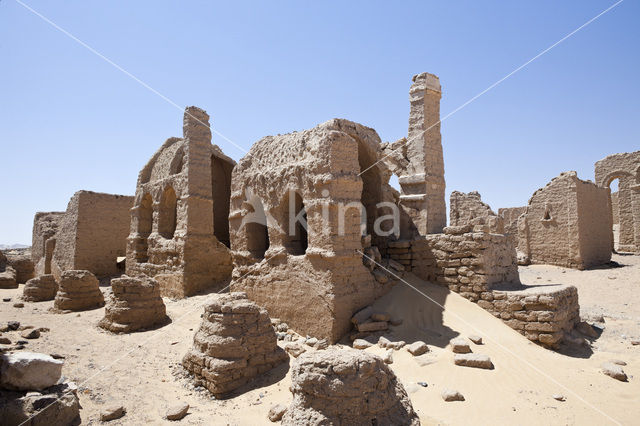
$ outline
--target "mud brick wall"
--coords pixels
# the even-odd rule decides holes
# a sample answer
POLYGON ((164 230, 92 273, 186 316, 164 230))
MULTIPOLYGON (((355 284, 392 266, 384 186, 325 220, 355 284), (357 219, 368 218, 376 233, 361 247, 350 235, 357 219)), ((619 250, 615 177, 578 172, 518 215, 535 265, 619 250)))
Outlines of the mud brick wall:
POLYGON ((411 258, 407 259, 402 247, 397 247, 409 242, 398 242, 390 243, 390 257, 404 265, 410 261, 410 270, 421 278, 447 286, 464 297, 475 302, 481 298, 482 293, 490 291, 493 284, 519 282, 518 276, 515 250, 505 235, 480 232, 471 232, 471 225, 446 227, 444 234, 436 234, 410 241, 411 258))
POLYGON ((398 241, 389 243, 389 253, 391 258, 408 267, 418 277, 444 286, 484 308, 529 339, 546 347, 555 347, 562 341, 564 334, 572 329, 579 320, 579 310, 577 290, 571 286, 552 286, 528 288, 520 284, 513 241, 506 235, 474 231, 471 225, 446 227, 443 234, 436 234, 409 241, 398 241))
POLYGON ((547 347, 555 347, 562 341, 564 334, 570 332, 579 321, 579 306, 577 289, 572 286, 547 286, 552 288, 548 289, 498 290, 494 290, 490 293, 484 294, 482 300, 477 301, 479 305, 501 319, 508 325, 522 334, 530 340, 547 347))

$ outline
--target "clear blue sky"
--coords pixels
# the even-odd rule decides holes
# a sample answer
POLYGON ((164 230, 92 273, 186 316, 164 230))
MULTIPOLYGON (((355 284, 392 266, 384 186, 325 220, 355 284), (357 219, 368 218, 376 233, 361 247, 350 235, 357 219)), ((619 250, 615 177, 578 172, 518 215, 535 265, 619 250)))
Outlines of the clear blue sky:
MULTIPOLYGON (((425 71, 439 75, 443 88, 441 111, 444 116, 612 4, 613 0, 484 2, 473 1, 241 2, 112 1, 106 2, 78 1, 51 2, 23 0, 30 6, 181 106, 196 105, 208 110, 214 128, 247 149, 262 136, 305 129, 337 116, 375 127, 383 141, 394 141, 407 134, 411 75, 425 71)), ((0 179, 2 186, 0 217, 0 243, 30 243, 34 212, 64 210, 71 195, 80 189, 133 195, 138 171, 168 136, 181 136, 182 112, 12 0, 0 1, 0 179)), ((493 208, 524 205, 533 192, 564 170, 576 170, 582 179, 593 179, 593 163, 608 154, 640 149, 639 113, 640 109, 640 4, 634 0, 626 1, 442 123, 447 190, 478 191, 493 208)), ((236 160, 245 153, 214 134, 214 142, 236 160)))

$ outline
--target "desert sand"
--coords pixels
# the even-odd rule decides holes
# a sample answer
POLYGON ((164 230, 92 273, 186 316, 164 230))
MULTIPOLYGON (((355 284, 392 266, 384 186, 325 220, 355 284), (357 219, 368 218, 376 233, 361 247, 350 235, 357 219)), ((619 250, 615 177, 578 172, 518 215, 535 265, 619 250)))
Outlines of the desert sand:
MULTIPOLYGON (((640 285, 640 256, 613 255, 619 267, 581 271, 542 265, 519 267, 521 279, 525 285, 571 284, 578 287, 582 314, 589 317, 603 315, 606 328, 590 348, 565 348, 564 354, 551 351, 534 344, 477 305, 443 288, 424 282, 409 274, 405 278, 413 288, 404 283, 397 284, 391 292, 376 302, 374 306, 404 320, 388 334, 395 340, 426 341, 431 351, 415 358, 404 348, 394 352, 392 368, 403 384, 423 424, 459 424, 480 423, 503 424, 633 424, 640 413, 640 346, 633 346, 630 341, 640 337, 640 296, 629 287, 640 285), (490 356, 496 369, 484 370, 455 366, 448 342, 454 336, 482 335, 485 344, 471 346, 473 352, 490 356), (601 363, 616 359, 624 361, 629 382, 618 382, 599 371, 601 363), (461 402, 444 402, 440 395, 444 388, 459 390, 466 399, 461 402), (566 398, 563 403, 552 398, 558 393, 566 398)), ((170 424, 163 417, 168 407, 184 401, 192 407, 182 424, 223 424, 242 425, 271 424, 266 415, 273 404, 290 402, 288 365, 282 365, 225 400, 216 400, 205 390, 193 388, 180 362, 192 343, 193 334, 199 325, 206 294, 180 300, 164 299, 171 323, 159 329, 117 336, 101 329, 96 325, 104 315, 104 308, 79 313, 55 314, 48 311, 54 302, 25 303, 24 308, 12 307, 22 292, 22 284, 18 290, 2 290, 1 296, 13 300, 0 304, 0 323, 16 319, 23 325, 50 328, 39 339, 29 340, 25 350, 65 355, 63 375, 79 384, 82 424, 98 424, 101 410, 110 405, 124 405, 128 414, 109 424, 170 424)), ((383 356, 385 349, 374 346, 365 350, 383 356)), ((19 339, 18 332, 6 332, 5 336, 14 342, 19 339)))

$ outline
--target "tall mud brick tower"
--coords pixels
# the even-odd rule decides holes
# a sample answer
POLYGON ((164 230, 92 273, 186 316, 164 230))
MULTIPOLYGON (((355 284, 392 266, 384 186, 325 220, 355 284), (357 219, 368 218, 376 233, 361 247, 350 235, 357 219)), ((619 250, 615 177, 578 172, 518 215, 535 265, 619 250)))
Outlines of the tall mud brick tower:
POLYGON ((420 235, 441 233, 446 224, 445 181, 444 176, 444 164, 440 128, 440 110, 441 88, 438 77, 428 73, 422 73, 413 77, 413 83, 410 89, 410 109, 409 126, 406 153, 409 165, 398 178, 403 192, 400 197, 401 204, 416 225, 420 235))

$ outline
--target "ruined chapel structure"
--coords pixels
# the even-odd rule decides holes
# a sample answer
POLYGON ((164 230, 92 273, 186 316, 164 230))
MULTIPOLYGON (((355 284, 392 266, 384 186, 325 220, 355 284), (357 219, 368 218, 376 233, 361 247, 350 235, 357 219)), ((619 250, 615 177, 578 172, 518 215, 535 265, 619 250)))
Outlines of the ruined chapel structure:
POLYGON ((223 154, 217 146, 211 144, 211 134, 208 113, 196 107, 188 107, 185 111, 183 125, 183 138, 169 138, 153 156, 139 174, 134 202, 131 211, 130 232, 127 240, 126 271, 129 276, 145 275, 154 278, 159 283, 161 294, 167 297, 186 297, 208 288, 222 289, 231 275, 232 263, 229 247, 229 228, 228 224, 231 175, 235 162, 223 154))
POLYGON ((525 213, 518 218, 519 239, 518 248, 531 263, 542 263, 581 269, 587 268, 609 262, 611 258, 612 238, 612 219, 610 211, 609 191, 589 181, 584 181, 578 178, 576 172, 563 172, 543 188, 535 192, 531 198, 525 213))
POLYGON ((620 153, 611 155, 595 163, 595 181, 599 186, 609 188, 614 180, 618 179, 618 190, 615 198, 613 193, 610 202, 611 217, 618 220, 613 222, 619 224, 619 243, 617 250, 623 252, 631 252, 640 253, 640 151, 629 153, 620 153))

